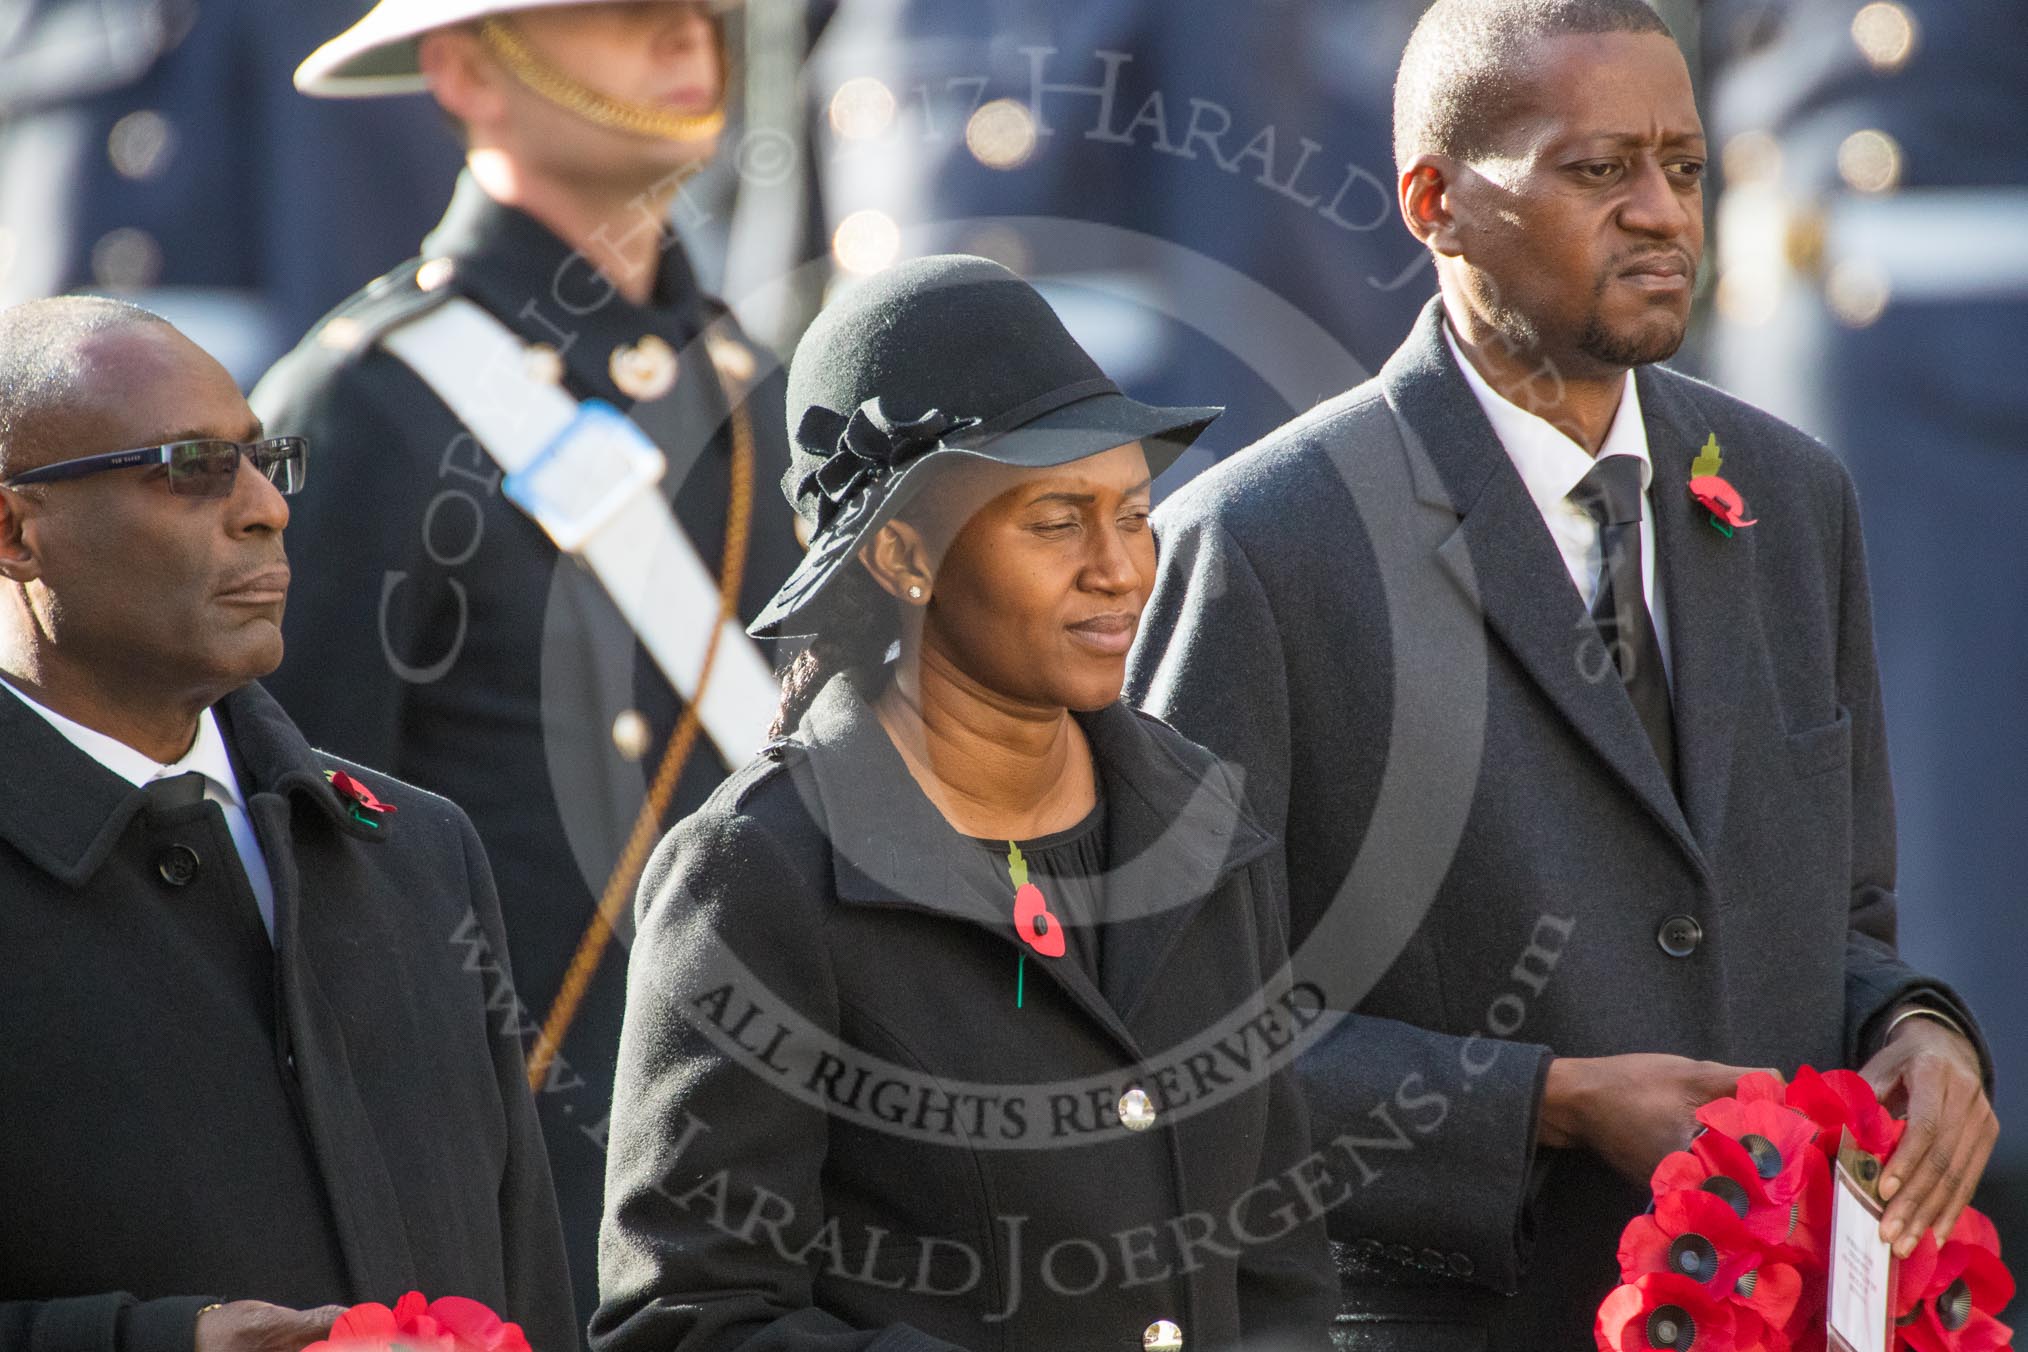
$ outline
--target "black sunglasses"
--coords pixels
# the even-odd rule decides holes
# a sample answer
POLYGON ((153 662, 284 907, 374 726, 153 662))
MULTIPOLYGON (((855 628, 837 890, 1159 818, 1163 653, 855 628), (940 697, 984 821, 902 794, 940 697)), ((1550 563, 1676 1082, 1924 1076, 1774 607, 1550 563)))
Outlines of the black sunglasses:
POLYGON ((301 437, 276 437, 248 443, 217 439, 183 441, 159 446, 94 455, 34 468, 0 482, 0 486, 13 487, 78 478, 110 470, 165 465, 170 493, 211 499, 230 496, 242 456, 285 495, 295 494, 305 482, 307 442, 301 437))

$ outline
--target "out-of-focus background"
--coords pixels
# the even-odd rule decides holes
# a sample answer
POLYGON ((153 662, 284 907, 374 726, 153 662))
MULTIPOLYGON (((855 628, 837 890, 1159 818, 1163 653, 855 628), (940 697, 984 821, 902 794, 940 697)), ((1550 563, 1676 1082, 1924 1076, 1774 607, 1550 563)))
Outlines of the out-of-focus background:
MULTIPOLYGON (((917 253, 956 249, 991 255, 1038 281, 1106 368, 1143 399, 1232 408, 1164 489, 1373 371, 1405 334, 1434 278, 1393 209, 1389 86, 1419 0, 752 0, 731 19, 741 85, 723 151, 674 212, 703 277, 784 358, 830 286, 917 253)), ((2012 0, 1660 0, 1697 77, 1713 151, 1712 238, 1693 339, 1675 362, 1811 430, 1847 461, 1862 493, 1900 809, 1902 945, 1915 963, 1953 981, 1980 1011, 1999 1060, 2002 1145, 1981 1195, 2013 1255, 2028 1253, 2028 920, 2028 164, 2028 5, 2012 0)), ((300 58, 362 14, 366 0, 0 0, 0 303, 81 288, 121 295, 165 313, 250 384, 329 307, 415 250, 445 204, 461 156, 427 98, 326 103, 297 96, 289 78, 300 58)))

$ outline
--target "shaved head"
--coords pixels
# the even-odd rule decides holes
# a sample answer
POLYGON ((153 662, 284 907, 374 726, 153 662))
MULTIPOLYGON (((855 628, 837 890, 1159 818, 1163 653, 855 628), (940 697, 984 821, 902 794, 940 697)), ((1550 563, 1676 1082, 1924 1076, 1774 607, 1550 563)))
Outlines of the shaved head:
POLYGON ((1492 149, 1516 95, 1528 87, 1537 44, 1545 38, 1616 33, 1671 35, 1667 25, 1645 0, 1435 0, 1414 29, 1398 69, 1394 104, 1394 141, 1397 166, 1403 169, 1420 154, 1438 154, 1468 161, 1492 149))
POLYGON ((177 332, 158 315, 124 302, 104 298, 79 296, 32 300, 0 310, 0 480, 56 458, 63 450, 56 442, 66 430, 92 418, 109 395, 105 388, 93 389, 93 349, 106 339, 118 339, 142 330, 162 330, 165 336, 177 332))

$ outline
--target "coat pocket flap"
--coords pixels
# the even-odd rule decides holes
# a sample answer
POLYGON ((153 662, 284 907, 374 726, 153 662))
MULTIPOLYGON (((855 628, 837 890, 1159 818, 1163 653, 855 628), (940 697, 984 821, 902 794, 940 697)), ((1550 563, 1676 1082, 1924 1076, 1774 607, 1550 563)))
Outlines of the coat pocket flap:
POLYGON ((1811 777, 1831 771, 1849 763, 1851 752, 1851 715, 1847 708, 1840 706, 1835 721, 1788 735, 1787 746, 1793 772, 1799 778, 1811 777))

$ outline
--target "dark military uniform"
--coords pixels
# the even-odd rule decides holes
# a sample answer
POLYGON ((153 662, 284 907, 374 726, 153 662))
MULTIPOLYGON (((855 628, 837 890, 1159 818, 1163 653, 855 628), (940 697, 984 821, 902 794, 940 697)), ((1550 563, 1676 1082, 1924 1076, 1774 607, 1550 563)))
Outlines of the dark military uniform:
POLYGON ((104 289, 164 314, 248 383, 356 282, 400 260, 428 227, 436 186, 457 169, 462 152, 439 119, 411 105, 309 101, 291 91, 285 72, 300 53, 365 7, 357 0, 12 0, 0 5, 0 184, 0 304, 87 287, 104 289))
MULTIPOLYGON (((649 304, 637 307, 616 293, 585 259, 529 216, 493 202, 468 175, 421 257, 384 276, 334 311, 260 383, 251 400, 268 427, 309 437, 318 450, 317 480, 292 503, 288 540, 296 572, 284 664, 268 684, 313 742, 447 795, 473 817, 499 881, 527 1037, 547 1014, 682 708, 679 696, 646 655, 592 573, 562 558, 543 531, 500 492, 501 472, 430 387, 379 340, 455 295, 475 302, 533 345, 522 379, 560 379, 564 390, 626 408, 669 458, 664 485, 679 524, 716 577, 724 545, 732 467, 731 402, 743 394, 755 443, 754 495, 740 616, 750 621, 801 554, 776 488, 787 467, 781 376, 773 359, 745 344, 721 305, 701 294, 681 248, 671 243, 649 304), (658 338, 677 359, 677 377, 665 395, 635 403, 615 377, 658 338)), ((624 993, 625 952, 608 953, 539 1098, 581 1309, 592 1309, 607 1116, 624 993)), ((696 807, 751 747, 718 749, 700 735, 662 827, 696 807)))
MULTIPOLYGON (((2028 863, 2028 702, 2021 698, 2028 666, 2028 549, 2020 525, 2028 493, 2028 389, 2019 378, 2028 354, 2028 139, 1992 132, 2028 121, 2028 12, 2009 0, 1838 0, 1728 0, 1706 14, 1712 146, 1722 147, 1734 203, 1755 191, 1770 208, 1720 216, 1721 296, 1737 293, 1744 305, 1722 308, 1709 340, 1711 377, 1835 447, 1859 490, 1874 590, 1881 676, 1895 776, 1903 950, 1952 980, 1984 1017, 1999 1065, 1993 1104, 2003 1124, 2028 1117, 2028 990, 2019 977, 2019 904, 2028 863), (1780 239, 1822 240, 1816 248, 1766 249, 1748 233, 1755 226, 1780 239), (1761 256, 1777 260, 1772 276, 1750 266, 1761 256)), ((2028 1245, 2028 1135, 2003 1132, 1975 1204, 1993 1212, 2009 1253, 2028 1245)))

